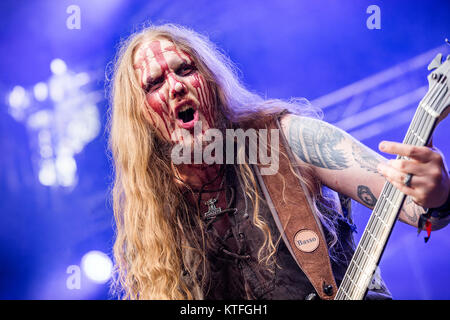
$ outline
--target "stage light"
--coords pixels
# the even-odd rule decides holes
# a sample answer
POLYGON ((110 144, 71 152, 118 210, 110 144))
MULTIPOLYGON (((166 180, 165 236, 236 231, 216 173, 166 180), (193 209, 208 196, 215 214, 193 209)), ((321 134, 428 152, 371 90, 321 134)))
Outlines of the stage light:
POLYGON ((39 130, 41 128, 46 128, 52 123, 52 119, 53 117, 51 111, 47 110, 40 110, 30 115, 27 120, 27 126, 31 129, 39 130))
POLYGON ((80 72, 74 76, 74 80, 77 84, 77 85, 81 87, 82 86, 86 85, 90 80, 89 74, 85 72, 80 72))
POLYGON ((76 170, 77 170, 76 162, 72 156, 58 156, 56 159, 56 165, 58 180, 59 184, 63 186, 70 186, 74 184, 76 170))
POLYGON ((9 105, 9 113, 18 121, 22 121, 26 116, 26 110, 30 104, 30 100, 27 91, 21 86, 15 86, 8 96, 7 101, 9 105))
POLYGON ((55 166, 53 161, 49 160, 43 160, 40 166, 39 175, 39 180, 43 186, 51 186, 56 184, 56 171, 55 166))
POLYGON ((40 148, 40 154, 43 159, 50 158, 54 155, 53 153, 53 149, 48 145, 42 145, 40 148))
POLYGON ((65 62, 63 60, 59 59, 55 59, 51 61, 50 66, 51 71, 56 75, 60 75, 65 73, 67 70, 67 66, 65 62))
POLYGON ((87 72, 75 72, 69 69, 64 61, 60 59, 53 59, 49 65, 53 75, 46 81, 40 81, 29 89, 16 85, 6 98, 10 106, 8 112, 18 121, 22 122, 30 129, 29 134, 33 136, 32 143, 38 166, 39 180, 44 186, 53 186, 74 187, 78 181, 75 155, 81 152, 86 145, 98 136, 101 129, 100 116, 97 103, 104 99, 101 91, 93 91, 91 75, 87 72))
POLYGON ((87 253, 83 256, 81 264, 82 269, 88 278, 94 282, 99 283, 103 283, 107 282, 110 278, 112 273, 113 264, 110 258, 103 252, 94 250, 87 253))
POLYGON ((43 82, 40 82, 36 84, 33 89, 34 93, 34 96, 37 101, 44 101, 48 96, 48 89, 47 84, 43 82))
POLYGON ((51 132, 48 130, 42 129, 44 130, 40 130, 38 134, 39 144, 51 144, 51 132))
POLYGON ((70 81, 69 83, 67 82, 71 80, 70 77, 69 77, 62 75, 57 75, 50 79, 49 84, 50 97, 53 101, 58 102, 59 102, 63 101, 67 90, 66 88, 68 84, 70 88, 70 81))
POLYGON ((14 108, 18 108, 27 105, 28 100, 27 98, 25 89, 21 86, 15 86, 9 95, 9 105, 14 108))

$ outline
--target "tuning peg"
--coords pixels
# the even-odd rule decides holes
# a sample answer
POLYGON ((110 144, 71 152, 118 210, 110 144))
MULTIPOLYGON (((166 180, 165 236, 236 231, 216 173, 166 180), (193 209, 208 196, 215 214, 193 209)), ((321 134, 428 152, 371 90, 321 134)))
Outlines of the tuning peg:
POLYGON ((442 58, 442 54, 440 53, 436 55, 436 56, 431 62, 428 66, 428 70, 433 70, 437 68, 441 65, 442 58))

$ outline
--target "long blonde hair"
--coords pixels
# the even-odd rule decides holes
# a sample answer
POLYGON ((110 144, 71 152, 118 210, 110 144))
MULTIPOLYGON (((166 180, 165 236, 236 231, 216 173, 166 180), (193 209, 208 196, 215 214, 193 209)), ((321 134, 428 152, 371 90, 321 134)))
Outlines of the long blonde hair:
MULTIPOLYGON (((199 70, 216 91, 217 107, 231 125, 235 125, 275 114, 286 109, 290 112, 307 116, 320 117, 320 112, 303 99, 286 102, 281 100, 265 100, 258 95, 247 90, 239 80, 236 69, 228 58, 212 43, 205 37, 189 29, 171 24, 147 27, 122 42, 115 61, 110 96, 112 106, 109 119, 110 147, 114 162, 115 178, 113 189, 113 207, 116 225, 116 237, 114 247, 115 271, 114 291, 123 299, 204 299, 205 284, 208 278, 208 262, 205 256, 206 244, 204 233, 204 224, 199 214, 188 214, 193 208, 186 200, 176 183, 169 153, 170 146, 161 140, 144 116, 143 111, 146 103, 145 95, 137 79, 133 65, 134 54, 140 44, 155 37, 164 37, 172 41, 181 49, 190 54, 199 70), (189 275, 190 283, 186 283, 181 276, 183 272, 189 275)), ((261 244, 258 257, 261 263, 271 264, 277 246, 266 223, 258 214, 260 199, 257 190, 257 183, 251 169, 247 164, 239 165, 239 171, 246 187, 246 193, 254 205, 253 224, 264 233, 265 242, 261 244)), ((307 184, 313 194, 318 194, 317 183, 311 179, 307 184)), ((327 217, 319 216, 333 233, 333 228, 327 217)))

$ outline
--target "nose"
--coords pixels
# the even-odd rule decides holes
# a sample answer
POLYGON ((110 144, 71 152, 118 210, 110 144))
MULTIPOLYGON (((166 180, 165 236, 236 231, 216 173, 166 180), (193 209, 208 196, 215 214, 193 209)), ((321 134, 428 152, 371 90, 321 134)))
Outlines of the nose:
POLYGON ((187 92, 187 89, 185 84, 174 77, 170 77, 170 81, 169 79, 171 85, 170 88, 170 96, 173 100, 175 98, 184 96, 187 92))

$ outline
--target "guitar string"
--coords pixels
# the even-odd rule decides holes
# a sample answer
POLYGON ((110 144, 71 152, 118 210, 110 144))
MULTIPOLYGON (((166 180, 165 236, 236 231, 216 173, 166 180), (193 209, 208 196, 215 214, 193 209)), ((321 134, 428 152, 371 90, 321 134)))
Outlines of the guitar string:
MULTIPOLYGON (((433 121, 423 121, 423 117, 430 117, 429 112, 424 113, 424 108, 418 108, 418 112, 413 121, 411 128, 412 131, 408 131, 408 134, 405 139, 404 143, 411 144, 417 144, 417 140, 419 140, 413 133, 415 128, 418 132, 415 133, 421 135, 421 129, 423 122, 428 123, 427 127, 434 125, 433 121), (416 129, 416 123, 419 123, 419 130, 416 129), (410 140, 412 136, 412 141, 410 140)), ((399 199, 403 194, 394 190, 392 184, 387 190, 388 195, 394 197, 393 198, 393 203, 398 203, 400 199, 399 199), (394 191, 394 195, 392 196, 392 191, 394 191)), ((375 232, 372 232, 372 235, 378 236, 378 231, 382 230, 382 235, 387 230, 384 228, 378 228, 382 225, 379 222, 376 226, 375 232)), ((442 101, 443 94, 442 96, 441 93, 443 89, 441 88, 437 95, 437 98, 434 98, 434 94, 430 96, 429 100, 433 99, 432 104, 436 104, 436 100, 440 97, 442 101)), ((389 211, 388 210, 383 210, 381 216, 379 216, 383 223, 389 211)), ((371 249, 372 251, 372 246, 370 246, 370 249, 365 251, 370 253, 371 249)), ((356 259, 357 264, 360 264, 360 259, 356 259)), ((368 260, 363 256, 365 264, 368 260)), ((400 203, 397 207, 397 213, 400 208, 399 207, 400 203)), ((426 137, 424 141, 428 140, 426 137)), ((371 280, 367 278, 368 282, 371 280)), ((392 209, 396 207, 394 206, 392 209)), ((385 203, 386 206, 386 200, 385 203)))
MULTIPOLYGON (((445 85, 438 88, 430 95, 429 99, 424 100, 419 106, 415 120, 404 140, 405 144, 420 146, 426 145, 432 132, 432 127, 434 126, 437 119, 427 112, 425 108, 431 99, 432 100, 430 108, 440 104, 446 92, 442 94, 446 89, 445 85)), ((386 230, 386 228, 379 223, 375 230, 375 236, 378 237, 378 231, 381 230, 381 235, 386 239, 383 239, 382 243, 386 243, 387 238, 388 238, 396 219, 397 215, 393 216, 391 212, 399 212, 406 196, 391 185, 389 192, 393 200, 389 203, 392 207, 382 211, 380 218, 382 222, 386 222, 386 217, 389 219, 388 226, 392 226, 386 230)), ((379 248, 379 258, 385 246, 383 248, 379 248)), ((396 157, 398 159, 404 157, 396 157)))
MULTIPOLYGON (((386 190, 387 192, 382 194, 387 198, 384 200, 392 199, 392 202, 386 201, 379 203, 383 204, 381 213, 378 217, 386 226, 386 216, 390 215, 391 217, 389 224, 394 225, 395 217, 390 213, 394 208, 396 213, 400 210, 400 206, 404 199, 404 195, 390 184, 386 190)), ((418 137, 413 134, 414 130, 419 131, 415 134, 422 134, 422 123, 428 123, 427 127, 433 125, 433 121, 424 121, 423 117, 430 117, 428 112, 424 112, 423 102, 418 109, 417 115, 414 117, 414 121, 403 143, 409 144, 418 145, 418 137), (417 129, 417 124, 419 124, 419 130, 417 129)), ((380 237, 378 234, 380 230, 383 237, 388 237, 392 228, 388 228, 388 230, 380 223, 376 223, 374 229, 372 223, 370 228, 376 231, 369 232, 376 237, 380 237)), ((435 98, 436 89, 432 93, 427 100, 433 100, 432 105, 435 105, 438 98, 442 96, 442 87, 435 98)), ((372 249, 374 250, 379 249, 381 254, 382 250, 384 250, 384 246, 379 248, 376 246, 370 246, 366 252, 371 253, 372 249)), ((377 266, 371 260, 371 262, 374 268, 377 266)), ((364 263, 367 263, 365 256, 361 256, 364 258, 364 263)), ((422 141, 427 141, 427 136, 426 138, 422 141)), ((369 277, 366 281, 370 282, 369 277)), ((421 141, 424 145, 426 144, 421 141)))
MULTIPOLYGON (((416 115, 410 128, 408 131, 403 143, 411 145, 425 145, 429 137, 423 137, 429 130, 429 124, 433 124, 433 117, 429 118, 429 113, 424 110, 423 104, 428 103, 424 101, 424 102, 420 104, 416 115), (424 127, 424 123, 428 124, 424 127)), ((396 191, 392 184, 390 184, 388 192, 390 193, 395 192, 393 201, 395 204, 398 200, 398 198, 401 193, 396 191)), ((437 98, 435 95, 436 89, 428 100, 433 100, 432 104, 435 104, 436 100, 441 96, 442 88, 437 93, 437 98)), ((381 220, 385 219, 388 214, 387 210, 382 212, 380 216, 381 220)), ((404 158, 399 156, 398 156, 397 159, 404 158)))
MULTIPOLYGON (((361 246, 358 246, 360 249, 357 254, 354 264, 361 269, 361 264, 364 269, 367 262, 373 249, 374 250, 378 248, 374 245, 374 241, 370 241, 369 236, 377 237, 380 230, 382 234, 385 232, 385 228, 381 228, 382 224, 380 223, 376 223, 376 219, 370 219, 372 220, 368 228, 366 235, 370 235, 364 238, 364 240, 361 246), (365 252, 363 256, 360 252, 361 250, 365 252), (375 222, 375 227, 373 226, 375 222)), ((413 119, 412 128, 416 127, 417 119, 423 120, 423 113, 421 112, 421 108, 418 108, 418 113, 413 119)), ((387 213, 387 210, 384 210, 385 206, 389 204, 386 200, 378 203, 385 204, 382 207, 381 215, 379 215, 379 218, 384 224, 385 214, 382 213, 387 213)), ((386 188, 388 196, 385 198, 389 198, 391 196, 392 190, 391 188, 386 188)), ((359 277, 355 277, 353 271, 349 274, 358 280, 356 283, 359 283, 359 277)), ((394 193, 394 204, 397 200, 398 196, 394 193)), ((369 261, 375 265, 373 261, 369 261)), ((358 288, 360 292, 363 290, 358 288)), ((365 275, 366 279, 368 277, 365 275)), ((353 265, 350 266, 353 268, 353 265)), ((384 195, 384 193, 381 194, 384 195)))
MULTIPOLYGON (((414 130, 417 125, 417 123, 422 124, 423 122, 423 117, 427 115, 427 113, 424 113, 424 108, 418 108, 419 113, 418 115, 420 116, 415 116, 411 125, 411 129, 414 130)), ((347 281, 343 281, 346 282, 342 284, 341 288, 347 287, 347 291, 348 289, 348 285, 347 281)), ((437 90, 433 89, 437 86, 435 84, 430 92, 431 93, 433 93, 437 90)), ((428 100, 429 100, 433 99, 433 95, 428 94, 429 98, 428 100)), ((407 134, 407 138, 405 140, 407 143, 410 139, 407 134)), ((375 234, 376 235, 378 235, 379 228, 377 228, 375 234)), ((359 264, 358 261, 360 259, 356 259, 356 263, 359 264)), ((350 265, 351 269, 353 269, 353 264, 350 265)), ((372 245, 368 251, 370 252, 372 248, 372 245)), ((353 272, 350 272, 350 275, 353 276, 353 272)), ((408 134, 411 134, 411 131, 408 131, 408 134)), ((358 248, 361 248, 363 246, 358 246, 358 248)), ((392 190, 388 190, 390 194, 391 191, 392 190)), ((418 130, 419 132, 422 130, 418 130)), ((365 240, 369 239, 367 238, 368 239, 363 239, 365 240)), ((419 127, 420 129, 422 128, 420 127, 419 127)), ((419 107, 421 106, 420 104, 419 107)))
MULTIPOLYGON (((414 130, 417 125, 415 124, 420 123, 418 124, 423 123, 423 116, 424 118, 423 108, 418 108, 418 116, 413 117, 413 122, 411 125, 411 130, 414 130)), ((371 253, 372 249, 377 247, 375 247, 371 246, 367 249, 369 250, 364 250, 366 254, 361 257, 365 260, 363 260, 364 265, 367 261, 366 256, 371 253)), ((386 231, 378 227, 382 224, 378 223, 376 226, 375 232, 370 233, 376 237, 377 237, 380 230, 382 230, 382 233, 386 231)), ((355 259, 354 263, 355 263, 357 267, 361 265, 361 259, 355 259)), ((408 131, 408 135, 409 134, 405 140, 405 142, 408 142, 411 133, 411 131, 408 131)), ((394 203, 398 201, 398 194, 394 194, 395 198, 394 203)), ((384 215, 379 217, 384 223, 383 219, 386 216, 384 215)), ((390 194, 392 189, 387 188, 388 193, 390 194)), ((364 249, 364 243, 363 246, 357 246, 360 248, 364 249)), ((387 211, 383 209, 382 213, 387 213, 387 211)), ((369 240, 369 244, 373 244, 373 240, 371 243, 369 240)), ((353 273, 353 272, 349 273, 352 277, 353 273)), ((432 96, 428 99, 430 100, 433 98, 432 96)), ((371 222, 371 226, 373 230, 373 225, 371 222)), ((361 293, 362 289, 358 288, 361 293)), ((357 258, 362 256, 361 255, 358 255, 357 258)), ((356 282, 357 283, 359 282, 359 278, 356 282)), ((352 270, 353 269, 353 265, 351 265, 352 270)), ((346 285, 347 289, 348 291, 348 285, 346 285)), ((353 293, 353 289, 351 293, 353 293)), ((366 280, 371 280, 369 279, 368 279, 366 280)), ((368 241, 368 236, 367 239, 368 241)), ((367 248, 367 243, 366 246, 367 248)))
MULTIPOLYGON (((423 118, 429 116, 429 113, 423 108, 421 102, 417 111, 418 111, 414 117, 410 127, 404 140, 404 143, 412 144, 416 144, 418 139, 415 134, 413 134, 414 128, 419 132, 415 132, 419 137, 422 130, 423 123, 429 123, 433 121, 424 121, 423 118), (416 128, 418 123, 420 128, 416 128)), ((369 240, 366 232, 364 232, 364 242, 361 247, 358 244, 358 248, 362 248, 365 252, 362 258, 360 252, 355 252, 355 259, 352 259, 350 265, 350 269, 347 273, 355 280, 354 270, 353 263, 357 267, 361 269, 361 260, 364 257, 364 265, 368 261, 365 257, 370 258, 369 253, 370 254, 372 250, 377 248, 373 246, 373 241, 369 240), (368 249, 369 250, 364 250, 363 246, 367 247, 367 241, 368 240, 369 244, 372 244, 368 249)), ((424 102, 427 100, 433 100, 433 101, 430 107, 432 107, 435 103, 443 89, 439 90, 435 99, 434 96, 438 88, 439 82, 437 82, 432 88, 427 96, 423 101, 424 102)), ((373 236, 377 237, 380 230, 382 231, 381 235, 386 231, 384 227, 380 229, 381 223, 376 223, 374 219, 370 219, 367 229, 373 229, 374 222, 376 226, 375 232, 370 232, 373 236)), ((393 196, 395 200, 392 202, 395 203, 399 200, 400 193, 393 191, 392 184, 389 183, 385 191, 388 193, 387 199, 388 197, 393 196), (392 196, 392 191, 394 193, 392 196)), ((342 293, 348 296, 348 293, 353 294, 354 290, 353 289, 351 293, 347 291, 350 284, 346 279, 351 280, 346 274, 342 282, 340 289, 342 289, 342 293)), ((382 209, 381 214, 379 217, 383 223, 385 223, 384 218, 385 220, 388 210, 384 210, 386 206, 387 201, 382 201, 383 206, 382 209)), ((358 279, 355 284, 353 280, 354 285, 353 288, 356 288, 359 282, 359 277, 355 277, 358 279)), ((357 288, 360 294, 363 289, 357 288)), ((364 287, 364 291, 367 289, 364 287)), ((374 263, 371 261, 372 265, 374 263)), ((381 193, 384 195, 384 192, 381 193)), ((364 275, 366 278, 368 277, 364 275)))

